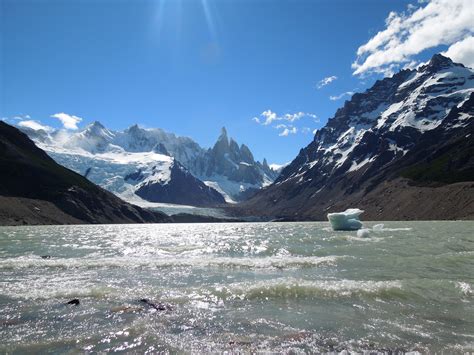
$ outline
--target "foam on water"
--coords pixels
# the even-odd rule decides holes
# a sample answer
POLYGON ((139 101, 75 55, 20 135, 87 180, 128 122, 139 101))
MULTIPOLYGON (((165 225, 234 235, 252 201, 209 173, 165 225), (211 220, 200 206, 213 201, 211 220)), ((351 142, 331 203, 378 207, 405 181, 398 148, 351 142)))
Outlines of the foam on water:
POLYGON ((231 284, 222 288, 215 289, 214 294, 218 295, 223 298, 233 298, 235 297, 243 299, 268 299, 272 298, 283 299, 310 298, 343 298, 364 295, 381 296, 388 295, 392 292, 393 295, 399 294, 403 284, 399 281, 365 281, 343 280, 330 280, 310 281, 306 280, 289 278, 290 279, 280 279, 250 283, 243 283, 231 284))
POLYGON ((281 256, 257 258, 206 257, 206 256, 194 257, 179 259, 171 258, 127 257, 102 258, 72 258, 50 259, 43 259, 39 257, 27 257, 9 258, 0 260, 0 270, 19 269, 57 268, 70 269, 87 269, 110 268, 167 268, 182 267, 205 268, 209 267, 263 269, 273 268, 280 269, 291 268, 314 267, 322 265, 335 265, 338 259, 344 258, 344 256, 306 257, 289 257, 281 256))

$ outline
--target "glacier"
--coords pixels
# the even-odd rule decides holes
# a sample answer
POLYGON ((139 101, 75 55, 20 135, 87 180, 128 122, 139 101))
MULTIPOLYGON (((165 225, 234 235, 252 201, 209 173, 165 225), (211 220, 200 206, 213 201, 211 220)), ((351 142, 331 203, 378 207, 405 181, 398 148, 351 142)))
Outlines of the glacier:
POLYGON ((85 176, 93 182, 114 193, 127 201, 135 201, 167 203, 208 207, 225 203, 234 203, 251 195, 260 189, 272 183, 279 173, 270 168, 265 159, 261 163, 255 160, 249 148, 243 144, 239 146, 237 142, 227 136, 227 132, 224 127, 214 147, 207 149, 201 147, 190 138, 177 136, 158 128, 141 128, 137 124, 122 131, 111 131, 96 121, 77 132, 69 132, 61 129, 49 131, 18 127, 25 133, 42 149, 46 151, 57 162, 85 176))

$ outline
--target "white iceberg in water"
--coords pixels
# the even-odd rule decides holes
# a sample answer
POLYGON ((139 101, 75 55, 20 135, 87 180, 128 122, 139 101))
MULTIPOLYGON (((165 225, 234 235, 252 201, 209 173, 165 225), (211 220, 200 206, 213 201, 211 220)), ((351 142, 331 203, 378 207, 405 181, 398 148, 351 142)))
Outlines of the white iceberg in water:
POLYGON ((357 230, 357 237, 361 238, 365 238, 370 237, 370 229, 364 228, 357 230))
POLYGON ((333 230, 357 230, 362 228, 362 223, 360 220, 359 215, 365 211, 358 209, 348 209, 345 212, 329 213, 327 217, 332 226, 333 230))

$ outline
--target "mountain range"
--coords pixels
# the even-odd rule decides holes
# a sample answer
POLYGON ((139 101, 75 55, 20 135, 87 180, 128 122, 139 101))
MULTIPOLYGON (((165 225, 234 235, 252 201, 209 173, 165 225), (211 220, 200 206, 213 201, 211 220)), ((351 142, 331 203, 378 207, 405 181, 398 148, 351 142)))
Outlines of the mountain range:
POLYGON ((10 125, 0 121, 0 188, 0 225, 39 224, 70 224, 93 223, 145 223, 168 222, 172 220, 163 213, 149 211, 125 202, 120 199, 113 194, 97 186, 82 176, 58 164, 43 151, 36 146, 26 135, 10 125))
POLYGON ((237 208, 240 213, 292 220, 324 220, 328 212, 339 211, 351 207, 358 207, 366 210, 365 217, 372 220, 409 219, 449 219, 474 217, 474 137, 473 133, 474 101, 474 71, 437 53, 427 64, 415 70, 403 70, 393 76, 380 80, 363 93, 357 93, 339 109, 323 128, 317 131, 312 142, 300 151, 297 157, 284 169, 274 183, 261 191, 237 208))
POLYGON ((93 182, 114 193, 127 201, 138 204, 146 202, 167 203, 209 207, 242 200, 250 196, 264 186, 271 184, 279 173, 270 168, 265 160, 261 163, 255 160, 249 148, 243 144, 239 146, 236 141, 228 137, 226 129, 222 128, 221 133, 214 146, 205 150, 190 138, 177 136, 157 128, 147 129, 134 125, 123 131, 111 131, 96 121, 79 131, 73 133, 62 130, 49 131, 20 127, 37 145, 46 151, 55 161, 83 175, 93 182))
POLYGON ((357 207, 365 210, 364 218, 373 220, 448 219, 474 219, 474 71, 437 53, 428 63, 413 69, 406 69, 376 82, 364 92, 354 94, 315 135, 313 140, 303 148, 292 162, 278 169, 271 169, 265 160, 261 163, 255 160, 249 148, 229 138, 224 127, 213 148, 204 149, 190 138, 177 136, 157 128, 147 129, 135 125, 123 131, 111 131, 97 121, 76 132, 36 130, 21 128, 40 148, 24 137, 2 126, 5 136, 0 145, 3 154, 2 169, 9 172, 3 179, 0 196, 16 195, 29 199, 41 198, 60 208, 76 208, 74 215, 85 213, 83 221, 97 222, 118 221, 124 218, 134 221, 166 220, 164 215, 149 215, 143 210, 128 204, 88 182, 86 178, 131 203, 168 203, 198 206, 224 206, 229 214, 239 217, 255 217, 265 220, 325 220, 327 213, 357 207), (36 175, 45 187, 45 191, 34 191, 25 184, 36 175), (43 149, 58 163, 78 173, 63 170, 38 148, 43 149), (105 217, 100 220, 93 219, 95 212, 105 208, 105 217), (35 154, 14 147, 15 139, 35 154), (51 169, 55 172, 53 181, 48 185, 51 169))

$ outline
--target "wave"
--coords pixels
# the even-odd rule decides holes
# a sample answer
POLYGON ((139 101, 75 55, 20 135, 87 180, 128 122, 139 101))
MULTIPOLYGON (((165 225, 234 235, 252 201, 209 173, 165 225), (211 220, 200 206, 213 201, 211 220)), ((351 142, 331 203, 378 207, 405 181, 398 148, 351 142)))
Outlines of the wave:
POLYGON ((381 299, 438 299, 442 297, 455 297, 455 299, 472 296, 473 292, 470 284, 466 282, 459 282, 448 280, 430 280, 420 288, 421 280, 389 280, 385 281, 365 280, 350 280, 346 279, 336 280, 306 280, 290 278, 284 278, 248 283, 238 283, 212 289, 211 294, 220 298, 229 299, 261 299, 265 300, 274 299, 315 298, 331 299, 338 298, 365 297, 381 299), (443 295, 437 294, 436 289, 443 289, 443 295))
POLYGON ((252 299, 273 299, 277 298, 281 299, 294 298, 343 298, 347 297, 368 295, 375 296, 397 296, 403 293, 401 281, 366 281, 344 280, 322 280, 312 281, 289 278, 263 281, 253 283, 244 283, 232 284, 228 286, 217 288, 212 292, 215 296, 223 298, 252 299))
POLYGON ((456 285, 465 296, 470 296, 474 295, 474 293, 470 284, 466 282, 457 282, 456 285))
POLYGON ((234 268, 264 269, 271 268, 281 269, 292 268, 304 268, 315 267, 325 265, 335 265, 338 259, 345 257, 343 256, 305 257, 294 257, 286 256, 255 258, 212 257, 200 256, 201 257, 183 258, 119 257, 99 258, 81 258, 41 259, 37 257, 25 257, 11 258, 0 260, 0 269, 13 269, 46 268, 85 268, 89 269, 104 268, 133 268, 152 267, 159 268, 182 267, 211 267, 234 268))
POLYGON ((86 298, 101 299, 113 296, 114 298, 118 298, 123 295, 119 292, 121 291, 105 286, 72 285, 66 282, 62 285, 59 283, 50 288, 46 287, 38 288, 23 288, 2 292, 3 295, 15 299, 25 299, 34 300, 39 299, 50 300, 61 299, 68 300, 74 298, 86 298))

